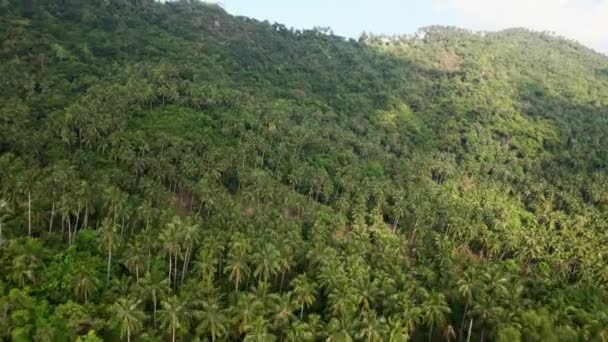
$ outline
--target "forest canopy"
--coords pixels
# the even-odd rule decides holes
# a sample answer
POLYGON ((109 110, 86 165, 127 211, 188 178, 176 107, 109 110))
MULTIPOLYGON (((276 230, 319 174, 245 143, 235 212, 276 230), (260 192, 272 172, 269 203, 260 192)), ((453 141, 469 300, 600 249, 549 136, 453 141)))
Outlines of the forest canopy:
POLYGON ((195 0, 160 2, 149 0, 0 0, 0 340, 15 341, 316 341, 608 341, 608 58, 575 42, 549 34, 518 29, 481 33, 450 27, 429 26, 410 36, 363 35, 357 40, 336 36, 329 29, 297 30, 278 24, 230 15, 220 7, 195 0))

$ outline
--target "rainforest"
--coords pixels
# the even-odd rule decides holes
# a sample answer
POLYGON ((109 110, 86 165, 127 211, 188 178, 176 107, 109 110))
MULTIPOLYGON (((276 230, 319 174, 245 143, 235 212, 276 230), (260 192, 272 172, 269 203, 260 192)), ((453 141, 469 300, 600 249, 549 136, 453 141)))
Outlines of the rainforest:
POLYGON ((608 57, 557 35, 518 28, 486 33, 441 26, 422 27, 415 35, 391 36, 364 34, 358 40, 337 36, 328 27, 303 30, 229 14, 220 6, 193 0, 159 2, 148 0, 0 0, 0 340, 7 341, 506 341, 608 341, 608 57))

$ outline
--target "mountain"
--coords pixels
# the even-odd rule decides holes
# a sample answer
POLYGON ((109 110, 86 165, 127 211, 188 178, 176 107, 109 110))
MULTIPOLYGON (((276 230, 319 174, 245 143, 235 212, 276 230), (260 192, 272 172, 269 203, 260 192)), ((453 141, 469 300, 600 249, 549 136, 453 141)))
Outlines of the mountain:
POLYGON ((299 30, 228 14, 221 7, 193 0, 161 3, 148 0, 0 0, 0 317, 0 339, 16 341, 178 341, 201 340, 294 341, 407 341, 603 341, 608 339, 608 120, 608 58, 573 41, 523 29, 478 33, 451 27, 427 27, 412 36, 363 35, 358 41, 336 36, 328 29, 299 30))

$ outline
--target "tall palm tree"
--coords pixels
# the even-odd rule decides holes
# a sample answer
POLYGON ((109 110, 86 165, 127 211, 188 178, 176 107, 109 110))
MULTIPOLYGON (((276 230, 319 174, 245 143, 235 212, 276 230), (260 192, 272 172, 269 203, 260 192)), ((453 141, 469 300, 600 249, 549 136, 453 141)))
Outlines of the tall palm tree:
POLYGON ((14 258, 12 262, 11 268, 9 274, 9 278, 12 278, 19 287, 23 288, 28 282, 32 283, 36 281, 36 276, 34 270, 30 266, 28 262, 27 257, 21 255, 14 258))
POLYGON ((87 304, 92 292, 95 288, 96 279, 95 279, 88 275, 83 275, 78 277, 74 288, 75 294, 83 300, 85 304, 87 304))
POLYGON ((185 278, 189 265, 193 248, 198 244, 200 235, 200 226, 195 223, 194 219, 190 218, 185 221, 185 222, 180 233, 181 237, 181 243, 186 249, 184 256, 180 285, 183 285, 185 278))
POLYGON ((239 334, 242 335, 248 332, 254 319, 260 314, 264 306, 264 304, 253 294, 249 292, 244 292, 239 294, 238 292, 236 304, 230 307, 231 315, 234 319, 239 334))
POLYGON ((202 249, 199 253, 194 263, 194 269, 202 279, 209 279, 214 280, 217 270, 217 266, 219 262, 217 258, 216 259, 210 250, 206 249, 202 249))
POLYGON ((276 274, 280 268, 279 259, 280 261, 280 254, 276 247, 270 243, 266 243, 262 248, 260 252, 254 255, 254 259, 256 266, 254 270, 253 275, 263 282, 267 282, 269 277, 276 274))
POLYGON ((309 314, 307 317, 307 321, 308 327, 312 336, 313 340, 322 339, 324 336, 325 325, 323 324, 323 320, 320 315, 316 314, 312 313, 314 314, 309 314))
POLYGON ((135 301, 131 299, 122 297, 111 306, 110 310, 113 315, 114 319, 121 327, 121 339, 126 335, 128 341, 130 341, 132 334, 136 333, 141 329, 143 325, 142 323, 145 318, 145 313, 138 308, 140 301, 135 301))
POLYGON ((271 342, 276 340, 276 336, 269 332, 269 325, 267 320, 265 320, 263 316, 258 316, 253 321, 248 329, 248 334, 244 337, 243 341, 248 342, 271 342))
POLYGON ((9 205, 8 201, 4 200, 5 199, 0 199, 0 245, 2 244, 3 226, 4 223, 7 218, 11 213, 12 211, 9 205))
POLYGON ((129 256, 127 258, 124 263, 128 270, 136 275, 136 282, 139 286, 140 277, 140 273, 144 267, 144 260, 140 254, 140 250, 139 246, 135 245, 131 245, 128 249, 129 256))
POLYGON ((442 328, 446 323, 446 315, 450 313, 451 311, 446 302, 445 297, 442 293, 435 292, 431 292, 428 297, 424 302, 422 306, 423 316, 426 323, 429 327, 429 341, 431 341, 433 329, 436 325, 442 328))
POLYGON ((180 236, 179 234, 181 229, 182 223, 180 217, 174 217, 171 222, 167 223, 161 232, 160 236, 163 246, 169 257, 168 280, 176 287, 178 255, 181 253, 180 236))
POLYGON ((471 272, 465 272, 462 278, 457 281, 458 291, 462 298, 465 303, 465 306, 461 323, 459 331, 459 337, 462 338, 462 334, 464 331, 464 325, 468 312, 468 310, 473 303, 473 299, 477 284, 476 284, 474 276, 471 272))
POLYGON ((296 320, 291 323, 286 333, 285 338, 287 342, 311 341, 315 341, 313 334, 310 332, 308 324, 299 320, 296 320))
POLYGON ((388 342, 406 342, 409 340, 409 336, 408 329, 401 318, 397 316, 393 316, 388 319, 387 326, 387 338, 388 342))
POLYGON ((352 337, 350 333, 352 327, 350 325, 346 320, 341 320, 334 318, 329 322, 327 326, 328 336, 326 341, 331 342, 351 342, 353 341, 352 337))
POLYGON ((184 327, 186 323, 185 318, 185 307, 176 296, 172 296, 166 300, 161 302, 162 309, 159 312, 159 316, 161 323, 161 327, 166 330, 171 334, 171 338, 172 342, 175 342, 176 338, 177 332, 184 327))
POLYGON ((234 241, 231 244, 226 267, 224 272, 229 274, 229 279, 235 283, 235 291, 238 291, 239 287, 243 280, 248 277, 250 273, 250 269, 247 262, 248 258, 248 254, 251 248, 251 246, 247 240, 241 237, 236 237, 234 241))
POLYGON ((164 277, 164 272, 158 271, 153 269, 152 272, 146 272, 146 273, 139 285, 139 288, 142 293, 144 298, 147 298, 152 301, 153 309, 153 325, 156 330, 157 323, 157 307, 158 301, 165 297, 170 291, 169 283, 168 279, 164 277))
POLYGON ((106 280, 109 281, 110 279, 110 272, 111 268, 112 254, 119 244, 119 236, 117 232, 117 226, 108 218, 106 218, 103 223, 100 229, 100 233, 99 237, 101 246, 106 250, 108 254, 107 265, 107 275, 106 280))
POLYGON ((330 307, 332 314, 342 320, 346 319, 355 313, 357 308, 356 303, 356 299, 353 292, 352 288, 348 287, 342 288, 336 288, 329 294, 328 298, 330 307))
POLYGON ((228 330, 228 318, 216 300, 203 301, 202 309, 195 312, 195 316, 200 320, 196 328, 196 333, 200 336, 210 336, 212 341, 214 341, 225 336, 228 330))
POLYGON ((377 341, 382 341, 386 329, 383 316, 379 319, 374 311, 367 311, 363 313, 360 323, 359 321, 359 331, 357 337, 368 342, 377 341))
POLYGON ((290 297, 290 293, 286 293, 282 294, 272 293, 270 297, 273 313, 274 314, 273 319, 275 327, 278 331, 284 331, 288 327, 290 322, 294 317, 293 312, 295 308, 293 302, 290 297))
POLYGON ((316 298, 317 291, 316 286, 314 282, 310 281, 306 274, 300 274, 295 278, 293 279, 291 284, 294 292, 295 298, 294 298, 300 307, 300 319, 302 319, 305 306, 309 306, 313 304, 316 298))

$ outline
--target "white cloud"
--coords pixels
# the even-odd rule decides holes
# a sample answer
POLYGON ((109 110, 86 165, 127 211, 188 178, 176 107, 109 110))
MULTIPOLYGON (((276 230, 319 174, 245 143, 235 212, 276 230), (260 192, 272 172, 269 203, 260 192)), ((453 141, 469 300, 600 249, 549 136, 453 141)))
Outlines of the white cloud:
POLYGON ((566 37, 575 39, 588 46, 604 52, 608 52, 608 0, 434 0, 436 7, 439 11, 457 15, 464 20, 463 24, 475 29, 492 30, 514 27, 525 27, 536 30, 543 30, 553 31, 566 37))

